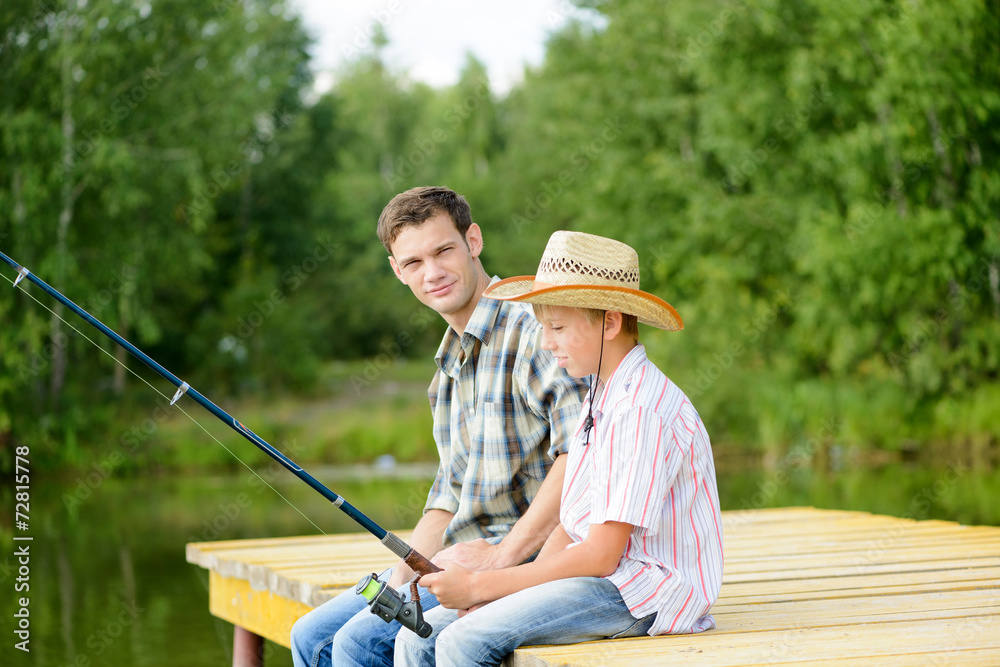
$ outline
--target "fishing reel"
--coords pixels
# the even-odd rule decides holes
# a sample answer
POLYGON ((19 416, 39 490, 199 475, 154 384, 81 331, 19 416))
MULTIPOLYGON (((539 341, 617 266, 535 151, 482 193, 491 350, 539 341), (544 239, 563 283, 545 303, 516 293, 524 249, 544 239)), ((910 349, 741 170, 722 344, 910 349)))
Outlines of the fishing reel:
POLYGON ((432 627, 424 621, 415 582, 411 583, 411 600, 405 602, 402 596, 395 590, 382 581, 374 573, 363 578, 356 586, 356 593, 364 597, 371 608, 371 612, 389 623, 394 620, 424 638, 428 637, 432 631, 432 627))

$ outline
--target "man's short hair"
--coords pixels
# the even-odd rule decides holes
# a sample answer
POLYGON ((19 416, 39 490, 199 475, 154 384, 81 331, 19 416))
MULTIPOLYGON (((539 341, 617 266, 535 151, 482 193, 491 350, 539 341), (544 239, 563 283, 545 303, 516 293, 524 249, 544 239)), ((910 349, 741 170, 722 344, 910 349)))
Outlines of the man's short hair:
POLYGON ((379 217, 377 230, 378 236, 387 251, 392 254, 391 245, 406 227, 420 225, 438 213, 447 213, 464 239, 467 232, 472 223, 471 210, 465 198, 448 188, 437 186, 424 186, 410 189, 395 196, 386 206, 379 217))
MULTIPOLYGON (((622 323, 619 335, 623 335, 627 338, 637 341, 639 340, 638 323, 637 316, 625 313, 622 313, 622 323)), ((577 307, 574 309, 580 311, 583 316, 590 324, 596 325, 603 321, 605 311, 599 309, 583 308, 577 307)), ((537 320, 544 322, 548 317, 548 306, 544 304, 531 304, 537 320)))

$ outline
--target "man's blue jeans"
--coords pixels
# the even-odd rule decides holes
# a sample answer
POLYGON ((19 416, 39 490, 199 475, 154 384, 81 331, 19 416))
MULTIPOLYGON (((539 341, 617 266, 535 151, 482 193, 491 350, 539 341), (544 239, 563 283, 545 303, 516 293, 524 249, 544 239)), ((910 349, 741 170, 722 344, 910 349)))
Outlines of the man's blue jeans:
POLYGON ((467 667, 471 665, 499 665, 504 657, 520 646, 546 644, 569 644, 608 638, 640 636, 646 634, 654 621, 655 614, 640 620, 632 617, 616 586, 607 579, 594 577, 582 577, 554 581, 524 590, 491 603, 461 618, 457 618, 457 612, 440 606, 425 614, 425 618, 435 629, 429 638, 423 639, 411 632, 400 632, 395 644, 395 666, 400 667, 467 667))
MULTIPOLYGON (((370 612, 364 598, 356 593, 352 588, 304 615, 294 625, 291 634, 291 649, 295 667, 347 667, 354 666, 377 667, 392 667, 396 633, 403 627, 397 622, 387 623, 370 612)), ((438 605, 437 600, 430 591, 419 587, 422 608, 426 611, 438 605)), ((387 581, 391 573, 391 568, 378 576, 383 581, 387 581)), ((403 587, 404 598, 409 599, 409 584, 403 587)), ((408 630, 403 630, 403 634, 414 634, 408 630)))

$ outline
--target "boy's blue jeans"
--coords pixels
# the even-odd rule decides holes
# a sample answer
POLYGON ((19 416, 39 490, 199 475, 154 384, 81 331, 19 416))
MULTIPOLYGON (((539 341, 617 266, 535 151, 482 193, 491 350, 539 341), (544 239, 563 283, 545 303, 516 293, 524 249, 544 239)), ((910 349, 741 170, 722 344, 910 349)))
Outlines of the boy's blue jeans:
MULTIPOLYGON (((530 588, 493 602, 461 618, 457 618, 457 611, 439 607, 425 613, 425 619, 433 626, 434 632, 426 640, 407 630, 398 633, 395 644, 395 666, 400 667, 432 667, 439 666, 499 665, 504 657, 520 646, 546 644, 569 644, 608 638, 646 635, 654 620, 655 614, 640 620, 632 617, 616 586, 605 578, 582 577, 554 581, 530 588)), ((597 646, 594 655, 601 651, 597 646)))
MULTIPOLYGON (((403 627, 397 622, 387 623, 370 612, 365 599, 352 588, 309 612, 296 622, 291 633, 291 650, 295 667, 329 667, 333 665, 340 667, 362 666, 369 667, 391 667, 393 663, 393 649, 396 635, 403 627)), ((437 600, 429 590, 419 587, 421 606, 426 611, 437 606, 437 600)), ((378 576, 383 581, 387 581, 393 570, 389 569, 378 576)), ((403 589, 405 599, 409 599, 409 586, 405 585, 403 589)), ((416 634, 404 629, 405 634, 416 634)))

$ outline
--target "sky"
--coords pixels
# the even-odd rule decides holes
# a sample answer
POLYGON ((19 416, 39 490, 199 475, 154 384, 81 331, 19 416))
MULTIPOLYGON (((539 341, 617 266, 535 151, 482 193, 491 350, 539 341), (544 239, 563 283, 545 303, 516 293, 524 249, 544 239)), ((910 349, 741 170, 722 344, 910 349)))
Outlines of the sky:
POLYGON ((569 18, 583 15, 567 0, 344 0, 291 0, 291 4, 302 14, 306 30, 318 40, 312 52, 317 92, 324 92, 334 81, 333 72, 347 59, 369 49, 374 29, 381 24, 389 38, 385 59, 392 68, 408 71, 412 78, 436 86, 447 86, 456 82, 469 51, 487 66, 491 87, 501 95, 522 79, 524 65, 538 66, 543 60, 545 41, 549 33, 565 24, 569 18))

